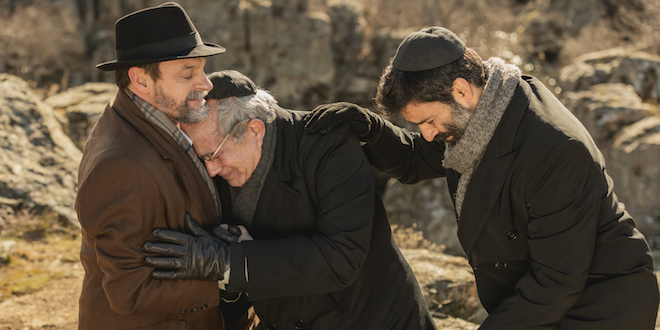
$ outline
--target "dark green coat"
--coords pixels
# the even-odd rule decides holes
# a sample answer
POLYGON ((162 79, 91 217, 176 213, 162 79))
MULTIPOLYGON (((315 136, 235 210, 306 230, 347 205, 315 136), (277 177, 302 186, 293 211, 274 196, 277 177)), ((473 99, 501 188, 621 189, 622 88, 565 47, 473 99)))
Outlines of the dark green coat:
MULTIPOLYGON (((252 225, 248 229, 255 240, 231 245, 231 271, 229 291, 246 291, 265 329, 360 329, 436 329, 414 275, 394 242, 384 208, 375 190, 372 170, 356 138, 345 135, 338 131, 328 135, 310 135, 303 131, 303 113, 278 109, 276 156, 261 193, 252 225), (243 260, 247 263, 248 283, 244 281, 245 275, 242 268, 243 260)), ((221 177, 216 177, 223 207, 223 219, 230 219, 228 185, 221 177)))
MULTIPOLYGON (((554 329, 560 325, 567 329, 653 329, 658 309, 658 286, 654 275, 651 253, 644 237, 635 227, 633 220, 613 192, 613 182, 606 172, 604 159, 587 131, 540 81, 524 75, 469 184, 459 219, 458 236, 474 272, 481 301, 490 314, 481 329, 554 329)), ((459 176, 455 170, 441 168, 445 145, 425 142, 419 135, 387 125, 380 140, 365 149, 373 165, 405 183, 414 183, 428 178, 446 176, 451 196, 455 197, 459 176)))

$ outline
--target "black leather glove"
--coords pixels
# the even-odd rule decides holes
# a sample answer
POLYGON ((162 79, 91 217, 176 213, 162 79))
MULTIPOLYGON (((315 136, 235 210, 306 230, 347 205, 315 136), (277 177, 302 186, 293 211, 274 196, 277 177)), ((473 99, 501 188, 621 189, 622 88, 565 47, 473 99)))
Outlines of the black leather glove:
POLYGON ((235 243, 239 242, 239 239, 242 233, 240 228, 236 225, 228 225, 228 228, 226 229, 220 226, 215 226, 212 230, 213 235, 219 238, 228 243, 235 243))
POLYGON ((380 135, 383 119, 370 110, 348 102, 338 102, 336 103, 321 105, 315 108, 307 118, 305 128, 310 133, 319 133, 326 134, 340 125, 343 131, 348 134, 355 134, 363 141, 369 143, 375 141, 380 135))
POLYGON ((144 252, 159 254, 159 256, 150 256, 145 258, 145 264, 157 268, 152 272, 152 277, 159 280, 192 279, 215 281, 224 279, 224 274, 230 267, 230 248, 229 243, 208 233, 186 213, 185 224, 186 230, 193 235, 170 230, 158 228, 152 231, 151 236, 157 240, 156 242, 146 242, 143 247, 144 252))

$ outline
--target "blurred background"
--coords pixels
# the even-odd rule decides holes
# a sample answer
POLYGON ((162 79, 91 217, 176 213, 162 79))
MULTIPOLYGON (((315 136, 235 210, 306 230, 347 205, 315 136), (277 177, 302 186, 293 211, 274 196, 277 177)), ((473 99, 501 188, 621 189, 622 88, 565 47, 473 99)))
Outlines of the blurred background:
MULTIPOLYGON (((660 1, 652 0, 203 0, 180 0, 205 41, 220 44, 228 50, 225 54, 208 58, 206 72, 233 68, 251 77, 260 87, 270 90, 284 108, 310 110, 322 103, 350 101, 375 110, 373 101, 379 76, 406 34, 434 24, 451 29, 485 59, 496 55, 520 67, 523 72, 538 77, 570 108, 589 130, 607 159, 608 170, 615 182, 615 191, 655 250, 660 249, 660 116, 658 109, 660 66, 660 1)), ((114 74, 95 69, 96 64, 114 59, 114 22, 125 14, 166 1, 158 0, 0 0, 0 147, 0 275, 0 302, 21 289, 4 290, 18 278, 40 278, 38 272, 8 272, 9 266, 37 259, 21 242, 46 242, 60 262, 77 263, 77 222, 73 206, 76 191, 77 169, 87 135, 109 99, 115 95, 114 74), (55 249, 52 241, 67 238, 55 249)), ((378 173, 379 188, 401 244, 407 248, 427 248, 457 256, 463 255, 455 234, 455 217, 443 178, 404 186, 378 173)), ((49 278, 57 277, 57 271, 47 271, 49 278)))

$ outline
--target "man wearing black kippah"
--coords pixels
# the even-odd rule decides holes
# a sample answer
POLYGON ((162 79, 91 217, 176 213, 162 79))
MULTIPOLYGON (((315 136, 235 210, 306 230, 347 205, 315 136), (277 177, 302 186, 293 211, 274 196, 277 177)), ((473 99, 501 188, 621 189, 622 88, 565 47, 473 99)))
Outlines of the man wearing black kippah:
POLYGON ((356 137, 337 131, 326 135, 310 134, 304 130, 306 112, 282 109, 268 92, 257 88, 251 80, 238 72, 229 70, 208 75, 215 86, 207 97, 210 108, 209 117, 200 123, 180 125, 194 142, 194 148, 217 185, 223 208, 223 221, 227 222, 226 230, 213 230, 213 235, 230 243, 220 254, 214 245, 203 251, 193 251, 185 247, 190 241, 211 239, 163 229, 154 237, 159 239, 145 244, 146 251, 160 255, 148 257, 144 262, 157 268, 152 275, 158 279, 199 279, 222 282, 225 300, 249 299, 264 329, 365 330, 419 330, 436 329, 415 277, 394 241, 383 205, 375 190, 373 173, 356 137), (228 266, 220 255, 230 255, 228 266))
POLYGON ((436 177, 446 177, 458 220, 458 237, 474 272, 481 302, 489 314, 479 329, 571 329, 582 330, 655 329, 659 293, 649 246, 614 193, 612 180, 607 173, 603 157, 585 128, 539 80, 522 74, 518 68, 496 57, 484 61, 455 34, 441 27, 429 27, 413 33, 404 39, 391 62, 384 70, 379 83, 376 100, 380 110, 390 116, 400 115, 420 128, 421 135, 397 127, 367 109, 348 103, 338 103, 317 107, 306 127, 311 132, 331 132, 335 126, 356 134, 366 143, 364 150, 372 165, 404 183, 413 183, 436 177))

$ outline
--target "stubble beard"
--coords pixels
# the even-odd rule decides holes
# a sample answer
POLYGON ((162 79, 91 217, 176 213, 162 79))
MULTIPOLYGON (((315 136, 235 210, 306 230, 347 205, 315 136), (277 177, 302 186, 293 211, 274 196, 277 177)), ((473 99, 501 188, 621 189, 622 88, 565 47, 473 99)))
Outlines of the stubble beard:
POLYGON ((451 104, 451 110, 452 121, 444 127, 448 130, 444 133, 439 133, 434 139, 439 142, 444 142, 447 147, 451 148, 455 146, 462 137, 466 130, 473 113, 471 109, 465 107, 454 101, 451 104), (454 137, 450 140, 446 139, 451 136, 454 137))
POLYGON ((154 99, 156 104, 163 113, 175 123, 179 123, 192 124, 201 122, 208 116, 209 108, 205 103, 200 109, 194 109, 189 106, 187 101, 191 99, 203 99, 207 92, 193 91, 189 93, 183 102, 178 102, 165 93, 160 86, 156 86, 154 99))

